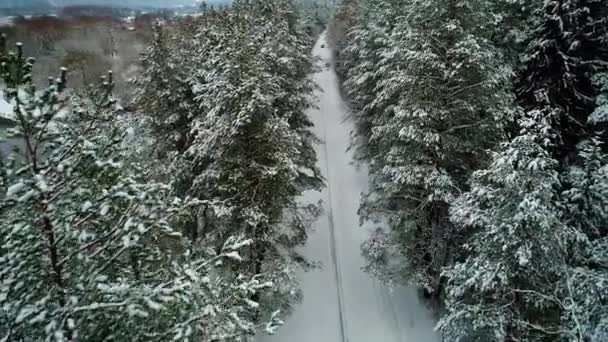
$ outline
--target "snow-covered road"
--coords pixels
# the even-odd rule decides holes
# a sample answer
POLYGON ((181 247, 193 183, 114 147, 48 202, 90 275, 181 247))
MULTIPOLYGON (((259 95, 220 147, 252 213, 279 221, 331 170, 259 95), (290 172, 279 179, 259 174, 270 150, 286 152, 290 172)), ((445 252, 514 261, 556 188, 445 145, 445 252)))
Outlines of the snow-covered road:
POLYGON ((361 192, 367 189, 367 168, 352 166, 352 154, 347 152, 353 123, 346 119, 348 110, 340 95, 336 73, 333 67, 332 54, 324 33, 315 46, 313 53, 320 58, 321 71, 314 76, 321 89, 316 95, 318 99, 318 109, 312 109, 308 112, 315 124, 315 132, 324 142, 317 147, 319 164, 327 180, 327 188, 323 193, 308 193, 305 199, 313 201, 322 198, 326 213, 317 221, 309 240, 303 251, 310 259, 322 262, 324 268, 300 274, 305 297, 303 302, 276 335, 260 337, 257 341, 264 342, 432 342, 441 340, 433 331, 434 322, 430 313, 419 300, 415 290, 410 288, 396 288, 392 291, 360 269, 365 264, 360 252, 360 245, 369 234, 370 227, 360 227, 357 212, 361 192), (326 63, 331 63, 331 67, 325 67, 326 63))

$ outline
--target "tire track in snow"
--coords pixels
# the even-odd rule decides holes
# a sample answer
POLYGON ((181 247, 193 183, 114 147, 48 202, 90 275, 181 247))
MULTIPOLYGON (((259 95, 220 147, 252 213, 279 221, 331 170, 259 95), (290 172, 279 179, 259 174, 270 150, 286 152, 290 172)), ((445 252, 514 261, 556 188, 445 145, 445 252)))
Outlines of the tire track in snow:
POLYGON ((323 144, 326 166, 325 174, 327 175, 327 187, 326 185, 328 201, 327 205, 330 236, 330 244, 331 256, 335 273, 336 286, 337 290, 338 310, 340 329, 341 342, 348 342, 344 305, 343 285, 339 262, 337 255, 337 248, 335 228, 335 223, 333 214, 332 195, 332 183, 330 179, 331 176, 329 170, 329 153, 327 145, 327 126, 325 116, 322 116, 323 124, 323 144))

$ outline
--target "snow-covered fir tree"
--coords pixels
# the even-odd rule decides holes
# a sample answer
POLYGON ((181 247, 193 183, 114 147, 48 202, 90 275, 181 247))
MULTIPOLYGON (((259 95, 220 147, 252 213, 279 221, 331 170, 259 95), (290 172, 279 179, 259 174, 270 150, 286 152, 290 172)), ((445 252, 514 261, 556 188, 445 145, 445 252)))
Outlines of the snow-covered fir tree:
POLYGON ((568 249, 567 269, 561 280, 563 295, 561 335, 566 339, 582 341, 600 341, 608 339, 608 306, 605 302, 608 292, 608 218, 608 157, 597 139, 590 139, 579 144, 578 164, 570 166, 566 174, 562 175, 562 183, 569 187, 561 193, 561 202, 563 209, 560 219, 577 231, 579 239, 568 249))
MULTIPOLYGON (((131 151, 123 142, 129 131, 116 120, 111 93, 114 81, 109 73, 102 85, 83 96, 67 90, 65 71, 45 89, 38 89, 32 84, 33 60, 24 58, 21 45, 13 54, 1 43, 0 58, 5 99, 12 104, 17 124, 11 134, 18 142, 13 157, 3 164, 0 209, 0 341, 240 341, 243 336, 253 334, 260 326, 250 318, 260 304, 250 300, 256 293, 275 286, 263 275, 250 276, 226 274, 218 270, 222 263, 238 263, 253 241, 241 237, 227 237, 219 250, 193 245, 179 233, 177 228, 184 213, 193 205, 200 205, 200 201, 180 200, 170 196, 170 186, 141 177, 148 174, 129 161, 131 151)), ((273 331, 278 321, 273 317, 264 328, 273 331)))
POLYGON ((344 89, 356 116, 357 134, 356 133, 357 159, 369 159, 375 153, 373 144, 369 143, 372 133, 372 128, 378 124, 378 114, 391 105, 390 101, 395 101, 398 84, 394 84, 395 91, 389 92, 384 92, 381 97, 377 85, 384 80, 391 79, 390 74, 400 73, 399 69, 393 68, 397 64, 394 42, 391 36, 400 9, 398 5, 399 1, 370 1, 359 5, 346 3, 342 6, 351 6, 355 8, 355 25, 348 31, 344 49, 340 51, 341 64, 337 65, 345 76, 344 89))
POLYGON ((603 341, 608 335, 606 323, 608 311, 604 302, 608 277, 606 246, 606 220, 608 212, 608 161, 597 140, 580 143, 580 156, 581 164, 570 167, 566 175, 560 174, 560 163, 552 155, 554 136, 551 120, 555 115, 532 110, 520 119, 521 133, 496 153, 490 168, 475 173, 472 178, 471 190, 458 198, 451 211, 452 221, 462 230, 472 235, 466 240, 464 257, 443 271, 447 281, 446 313, 440 322, 439 327, 448 341, 458 341, 463 339, 484 340, 512 340, 543 341, 559 339, 577 341, 603 341))
POLYGON ((533 111, 520 119, 521 134, 512 141, 503 145, 487 169, 475 172, 472 178, 471 190, 459 197, 451 209, 451 220, 462 230, 472 235, 464 244, 465 256, 445 271, 444 276, 448 279, 446 293, 446 313, 438 325, 447 341, 471 340, 482 341, 493 340, 497 341, 516 340, 539 341, 546 337, 546 332, 559 333, 559 310, 556 286, 564 272, 565 250, 569 244, 577 239, 576 231, 567 225, 561 218, 559 195, 558 163, 546 149, 551 145, 551 129, 545 113, 533 111))
POLYGON ((361 213, 363 219, 375 218, 384 225, 362 248, 370 263, 367 270, 393 281, 404 278, 440 295, 445 284, 445 313, 438 326, 447 341, 507 341, 604 341, 607 337, 606 274, 607 148, 608 1, 604 0, 476 1, 359 0, 343 2, 340 19, 352 26, 346 39, 338 45, 345 92, 351 103, 358 126, 354 142, 362 159, 370 160, 371 191, 365 195, 361 213), (507 64, 516 71, 515 92, 510 87, 512 73, 507 64), (494 153, 485 152, 502 142, 494 153))
MULTIPOLYGON (((603 131, 604 135, 608 126, 608 72, 601 73, 596 73, 593 77, 593 81, 598 94, 595 100, 596 102, 596 106, 594 110, 591 114, 588 119, 588 123, 598 128, 599 132, 603 131)), ((607 139, 602 139, 605 141, 607 139)))
MULTIPOLYGON (((296 9, 289 0, 235 1, 230 8, 223 11, 208 11, 186 23, 185 29, 176 30, 171 39, 170 60, 174 62, 176 78, 188 85, 184 88, 192 92, 193 108, 187 121, 188 143, 184 151, 176 151, 175 160, 180 169, 172 175, 183 175, 192 181, 176 192, 215 203, 196 208, 191 216, 196 217, 194 230, 199 240, 220 247, 232 234, 243 234, 252 241, 240 264, 225 264, 225 272, 247 274, 251 276, 267 275, 281 285, 251 297, 264 303, 276 303, 284 315, 289 312, 292 304, 300 299, 301 295, 294 272, 298 267, 308 267, 310 262, 295 252, 295 247, 306 241, 310 218, 317 214, 317 206, 301 208, 296 199, 305 191, 319 189, 322 183, 313 146, 316 139, 310 131, 312 124, 305 114, 313 87, 309 77, 312 67, 310 52, 312 45, 296 9)), ((159 79, 146 79, 150 89, 164 89, 159 79)), ((258 317, 270 317, 272 309, 259 311, 258 317)), ((163 66, 151 64, 152 70, 162 72, 163 66)), ((167 108, 169 114, 177 110, 167 108)))
MULTIPOLYGON (((184 41, 189 41, 192 37, 192 23, 186 21, 176 30, 170 32, 159 23, 154 24, 154 35, 151 43, 142 56, 141 61, 143 69, 139 77, 133 80, 137 90, 134 102, 135 106, 143 114, 139 122, 140 129, 152 132, 153 149, 145 152, 144 158, 159 160, 163 166, 154 170, 157 178, 170 182, 174 194, 183 198, 188 195, 193 181, 191 160, 184 155, 192 143, 191 126, 194 119, 200 112, 197 105, 189 76, 191 72, 189 61, 193 52, 190 46, 184 46, 184 41)), ((193 240, 197 240, 200 228, 198 222, 200 217, 204 217, 206 211, 194 207, 183 227, 185 233, 193 240)))
POLYGON ((460 197, 452 212, 452 219, 461 230, 474 233, 466 242, 467 252, 454 266, 446 268, 444 275, 448 278, 447 313, 439 325, 450 341, 467 337, 480 339, 545 341, 549 340, 600 341, 608 337, 606 304, 607 258, 606 252, 607 162, 602 136, 595 133, 601 124, 604 85, 602 81, 606 66, 606 31, 608 27, 605 1, 547 1, 534 21, 538 27, 532 32, 523 70, 518 81, 518 99, 525 113, 519 120, 518 130, 513 140, 497 153, 490 168, 476 173, 472 180, 472 190, 460 197), (520 159, 531 154, 531 146, 535 151, 534 158, 520 159), (530 130, 532 123, 543 129, 530 130), (521 188, 528 181, 528 188, 521 188))
POLYGON ((370 270, 395 278, 408 277, 410 282, 421 286, 438 296, 441 291, 440 269, 448 263, 460 238, 453 234, 448 217, 449 202, 465 187, 468 176, 485 161, 485 150, 501 139, 500 124, 512 115, 512 96, 509 90, 510 69, 506 67, 501 54, 493 45, 491 28, 496 22, 492 1, 483 1, 403 1, 385 2, 372 0, 360 2, 360 26, 355 25, 348 38, 355 44, 347 48, 345 54, 357 56, 345 82, 349 96, 369 102, 357 106, 368 142, 365 148, 371 163, 371 191, 364 199, 361 213, 363 218, 388 218, 389 232, 380 232, 372 241, 373 247, 384 246, 384 251, 373 250, 370 270), (386 9, 383 14, 366 17, 366 10, 380 13, 381 3, 386 9), (381 43, 380 51, 373 48, 381 43))
POLYGON ((534 14, 543 6, 543 2, 539 1, 515 0, 497 0, 496 7, 497 22, 496 33, 493 39, 498 47, 502 50, 506 57, 508 62, 512 65, 514 69, 519 70, 522 66, 521 60, 527 44, 530 33, 537 23, 537 19, 534 14))
MULTIPOLYGON (((311 123, 304 113, 312 87, 307 75, 311 70, 311 62, 308 56, 311 44, 301 30, 288 3, 284 1, 244 1, 234 3, 231 11, 226 12, 215 28, 223 34, 221 46, 205 45, 210 55, 203 61, 208 67, 200 68, 196 76, 199 81, 194 87, 202 109, 206 114, 195 121, 196 140, 188 152, 201 172, 196 174, 193 191, 218 200, 227 200, 231 213, 226 219, 234 224, 231 229, 244 233, 254 241, 247 256, 247 274, 271 273, 283 286, 262 295, 265 301, 281 302, 285 312, 301 295, 293 272, 298 266, 307 266, 307 261, 295 252, 295 247, 306 241, 308 224, 296 202, 297 197, 307 190, 319 189, 321 182, 312 145, 315 139, 309 130, 311 123)), ((215 230, 211 235, 220 240, 236 232, 228 230, 215 230)), ((313 213, 317 210, 311 207, 305 211, 313 213)))
POLYGON ((520 72, 518 84, 518 101, 527 110, 542 107, 548 101, 554 108, 559 109, 552 121, 557 141, 554 152, 559 160, 567 163, 576 158, 578 143, 595 135, 594 127, 588 125, 588 119, 595 107, 596 87, 594 87, 593 76, 601 73, 605 73, 608 67, 608 0, 552 0, 544 3, 535 20, 537 26, 530 35, 528 47, 524 55, 525 68, 520 72), (539 98, 538 94, 544 94, 547 98, 539 98))
MULTIPOLYGON (((177 57, 180 46, 175 46, 175 38, 157 22, 154 26, 154 34, 151 44, 144 53, 141 60, 143 69, 139 78, 134 82, 138 90, 134 101, 138 108, 145 112, 155 136, 161 145, 158 152, 165 153, 174 151, 181 154, 189 147, 189 124, 197 112, 191 87, 185 74, 186 70, 180 67, 180 62, 177 57)), ((185 51, 179 51, 179 55, 187 53, 185 51)))

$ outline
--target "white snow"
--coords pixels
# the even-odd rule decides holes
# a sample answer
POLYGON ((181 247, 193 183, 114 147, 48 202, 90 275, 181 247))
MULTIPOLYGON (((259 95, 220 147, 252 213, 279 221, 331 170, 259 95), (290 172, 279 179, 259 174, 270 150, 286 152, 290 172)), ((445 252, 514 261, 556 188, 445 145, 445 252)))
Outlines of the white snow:
POLYGON ((0 116, 10 118, 12 118, 12 114, 11 114, 13 110, 11 105, 3 98, 3 94, 1 90, 0 91, 0 116))
POLYGON ((81 212, 85 212, 89 210, 91 208, 93 204, 89 201, 85 201, 82 206, 81 208, 81 212))
MULTIPOLYGON (((364 261, 360 251, 360 245, 369 235, 372 228, 368 226, 360 227, 357 212, 361 192, 365 191, 368 183, 366 166, 358 167, 352 164, 352 154, 347 152, 350 142, 350 134, 354 124, 347 119, 348 110, 340 95, 337 78, 334 70, 331 66, 316 74, 315 80, 323 91, 318 93, 318 109, 312 109, 308 112, 315 124, 315 133, 325 142, 317 147, 319 164, 327 180, 327 189, 321 193, 307 193, 305 200, 314 202, 321 198, 325 207, 325 214, 318 220, 303 252, 309 259, 323 262, 323 268, 300 274, 304 293, 304 301, 274 336, 258 336, 258 342, 416 342, 427 342, 440 341, 439 335, 432 330, 435 323, 429 311, 419 300, 415 289, 399 287, 389 290, 384 284, 362 271, 364 261)), ((320 57, 320 65, 333 64, 331 50, 320 45, 330 46, 324 33, 314 48, 314 54, 320 57)))
POLYGON ((9 198, 13 197, 25 187, 25 184, 21 181, 19 181, 19 182, 11 186, 7 189, 6 197, 9 198))
POLYGON ((243 261, 243 260, 239 253, 235 251, 234 251, 226 254, 225 256, 231 259, 238 261, 243 261))

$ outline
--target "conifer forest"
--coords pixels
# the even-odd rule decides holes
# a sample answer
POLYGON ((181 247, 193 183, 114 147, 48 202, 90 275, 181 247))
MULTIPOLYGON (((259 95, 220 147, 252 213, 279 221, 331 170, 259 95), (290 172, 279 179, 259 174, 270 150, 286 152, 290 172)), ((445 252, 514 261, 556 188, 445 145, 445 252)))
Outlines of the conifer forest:
POLYGON ((25 0, 0 2, 0 342, 608 342, 608 0, 188 0, 170 1, 25 0))

